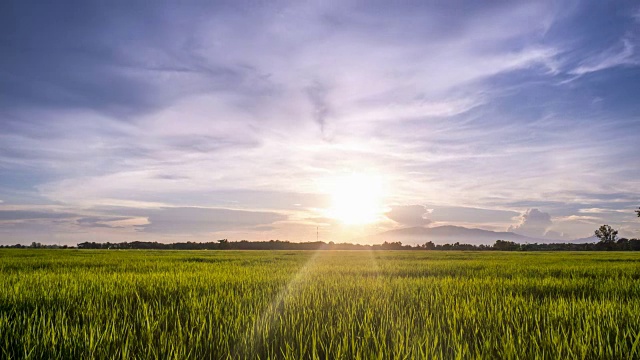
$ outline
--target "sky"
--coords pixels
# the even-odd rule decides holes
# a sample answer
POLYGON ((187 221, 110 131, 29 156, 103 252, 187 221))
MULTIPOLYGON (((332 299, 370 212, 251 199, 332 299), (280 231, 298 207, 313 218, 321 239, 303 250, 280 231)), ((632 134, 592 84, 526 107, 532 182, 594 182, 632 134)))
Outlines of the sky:
POLYGON ((640 204, 640 5, 636 2, 567 1, 563 2, 388 1, 247 1, 125 1, 8 1, 0 2, 0 244, 30 243, 71 244, 84 241, 203 241, 228 240, 356 241, 372 234, 403 227, 453 225, 516 233, 542 239, 567 240, 588 237, 604 223, 619 229, 621 236, 640 237, 640 220, 633 212, 640 204))

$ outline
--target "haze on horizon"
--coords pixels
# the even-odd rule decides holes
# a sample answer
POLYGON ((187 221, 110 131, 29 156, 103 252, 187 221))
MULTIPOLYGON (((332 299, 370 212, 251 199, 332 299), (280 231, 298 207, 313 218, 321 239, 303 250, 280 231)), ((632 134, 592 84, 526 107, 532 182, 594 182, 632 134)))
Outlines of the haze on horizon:
POLYGON ((402 227, 452 225, 515 233, 541 239, 568 240, 591 236, 597 227, 606 223, 620 230, 620 236, 640 237, 640 223, 632 210, 640 206, 640 5, 629 2, 497 2, 489 5, 476 2, 354 2, 350 1, 286 2, 144 2, 40 2, 8 0, 0 3, 0 244, 39 242, 69 244, 85 241, 210 241, 224 239, 311 241, 318 235, 323 241, 347 241, 402 227))

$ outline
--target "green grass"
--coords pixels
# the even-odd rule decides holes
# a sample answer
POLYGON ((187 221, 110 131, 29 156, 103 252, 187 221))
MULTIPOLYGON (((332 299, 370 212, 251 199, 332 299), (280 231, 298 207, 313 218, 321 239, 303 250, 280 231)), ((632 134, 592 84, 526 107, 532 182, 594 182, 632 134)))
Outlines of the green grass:
POLYGON ((0 249, 0 359, 104 358, 141 359, 229 358, 346 359, 478 358, 621 359, 640 358, 640 253, 535 253, 388 251, 333 252, 251 251, 215 252, 32 250, 0 249))

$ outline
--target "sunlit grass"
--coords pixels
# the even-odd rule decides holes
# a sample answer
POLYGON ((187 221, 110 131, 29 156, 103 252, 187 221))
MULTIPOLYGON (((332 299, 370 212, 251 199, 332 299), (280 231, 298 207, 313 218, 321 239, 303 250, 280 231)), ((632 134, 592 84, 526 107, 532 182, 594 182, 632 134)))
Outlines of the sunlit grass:
POLYGON ((640 253, 604 253, 392 252, 342 251, 310 252, 272 251, 223 251, 217 252, 0 250, 0 358, 176 358, 275 358, 364 359, 387 358, 599 358, 620 359, 640 357, 640 253))

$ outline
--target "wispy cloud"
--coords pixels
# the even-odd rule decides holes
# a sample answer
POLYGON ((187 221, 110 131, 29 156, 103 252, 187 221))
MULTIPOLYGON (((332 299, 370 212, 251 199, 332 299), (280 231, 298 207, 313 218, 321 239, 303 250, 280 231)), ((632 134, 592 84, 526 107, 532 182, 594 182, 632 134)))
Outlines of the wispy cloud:
POLYGON ((254 229, 270 225, 278 221, 282 221, 288 218, 284 215, 272 212, 245 211, 225 209, 204 208, 188 207, 190 208, 181 207, 179 208, 162 208, 148 212, 148 224, 140 225, 139 228, 146 232, 170 233, 185 233, 189 234, 206 233, 211 233, 226 230, 239 230, 254 229))
POLYGON ((598 214, 617 213, 623 213, 628 212, 628 210, 620 209, 613 209, 593 208, 586 208, 584 209, 580 209, 577 211, 581 213, 592 214, 598 214))
POLYGON ((635 45, 628 39, 623 39, 620 44, 613 47, 600 54, 599 54, 580 63, 578 67, 570 71, 570 74, 581 75, 620 66, 638 65, 640 62, 637 57, 635 51, 635 45))

